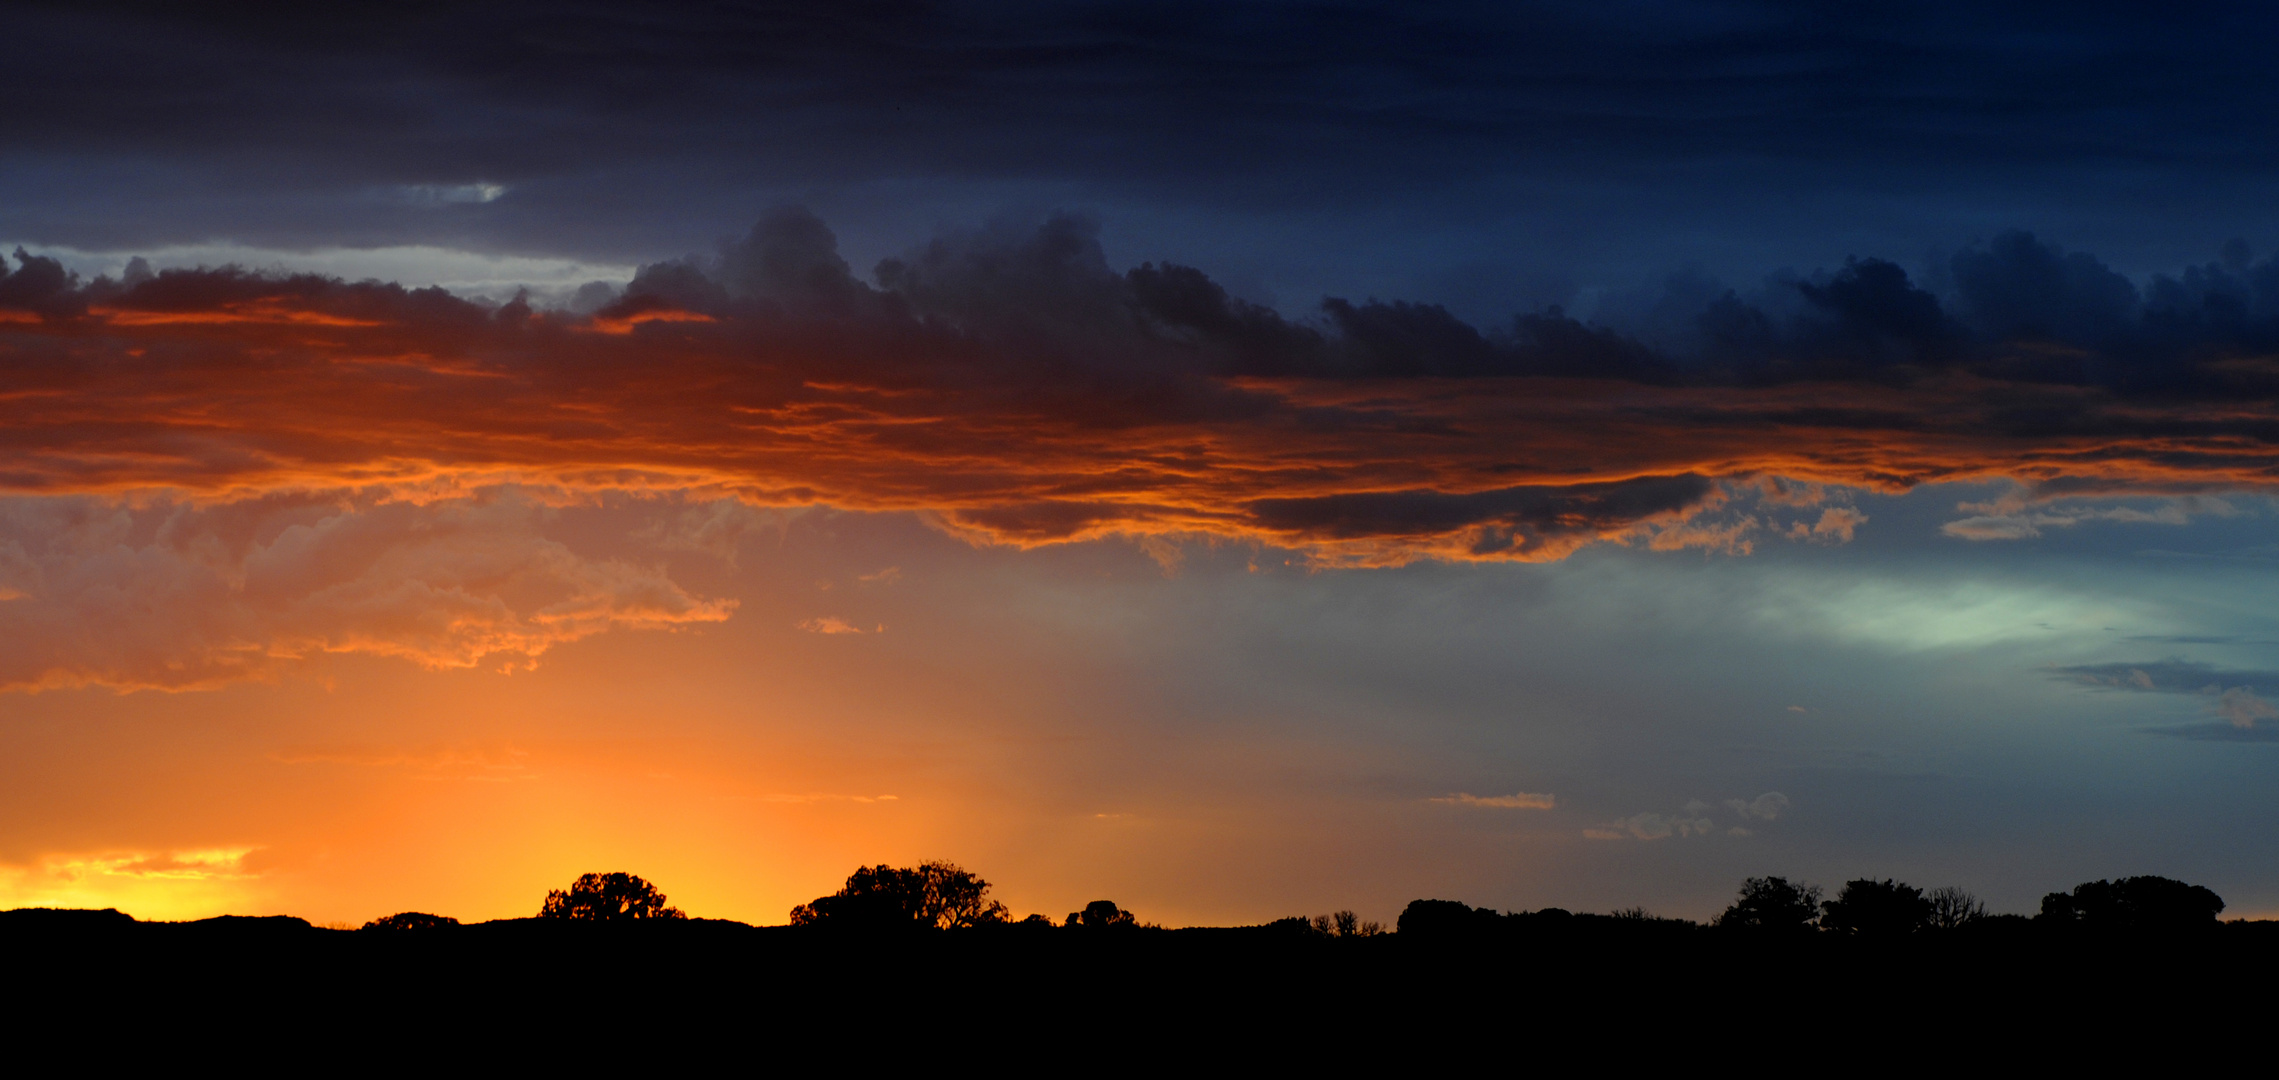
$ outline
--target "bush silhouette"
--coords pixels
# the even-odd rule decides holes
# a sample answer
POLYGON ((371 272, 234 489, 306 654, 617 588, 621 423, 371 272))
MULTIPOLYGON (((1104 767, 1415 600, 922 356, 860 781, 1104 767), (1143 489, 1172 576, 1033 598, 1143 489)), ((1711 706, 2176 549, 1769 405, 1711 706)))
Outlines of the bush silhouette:
POLYGON ((1800 932, 1810 929, 1819 915, 1821 888, 1816 885, 1792 883, 1782 877, 1757 877, 1745 879, 1736 902, 1719 915, 1715 924, 1719 928, 1775 932, 1800 932))
POLYGON ((2136 876, 2113 881, 2099 880, 2078 885, 2069 893, 2050 893, 2042 900, 2040 920, 2076 924, 2092 930, 2165 931, 2204 929, 2217 925, 2217 917, 2226 904, 2219 896, 2207 888, 2156 876, 2136 876))
POLYGON ((1009 914, 1002 904, 986 899, 990 884, 973 873, 938 859, 913 868, 897 868, 882 864, 858 869, 838 892, 793 908, 790 916, 792 924, 887 930, 971 928, 1008 922, 1009 914))
POLYGON ((1138 927, 1136 917, 1119 907, 1115 902, 1107 900, 1096 900, 1091 902, 1081 911, 1070 913, 1064 925, 1071 928, 1090 929, 1120 929, 1138 927))
POLYGON ((1824 904, 1820 924, 1823 930, 1867 937, 1896 937, 1911 934, 1930 926, 1935 914, 1935 904, 1918 889, 1891 880, 1858 879, 1846 883, 1836 899, 1824 904))
POLYGON ((393 931, 400 930, 425 930, 460 926, 459 919, 420 912, 401 912, 367 922, 361 929, 393 931))
POLYGON ((548 893, 538 917, 579 921, 616 921, 653 919, 677 920, 686 918, 682 912, 668 905, 666 897, 655 886, 638 876, 621 872, 603 874, 589 873, 581 876, 566 890, 553 890, 548 893))

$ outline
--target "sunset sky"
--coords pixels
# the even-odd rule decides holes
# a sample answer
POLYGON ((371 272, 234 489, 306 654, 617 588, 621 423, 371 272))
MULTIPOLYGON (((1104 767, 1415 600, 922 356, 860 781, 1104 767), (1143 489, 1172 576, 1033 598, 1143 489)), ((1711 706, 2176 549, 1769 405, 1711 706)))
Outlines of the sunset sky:
POLYGON ((861 865, 947 859, 982 874, 1015 912, 1059 916, 1103 896, 1163 925, 1252 923, 1343 908, 1389 923, 1410 899, 1709 917, 1747 875, 1962 886, 2010 912, 2084 880, 2153 873, 2213 887, 2235 915, 2279 915, 2279 346, 2279 97, 2269 16, 2249 6, 1709 3, 292 4, 213 16, 166 4, 12 4, 0 85, 0 277, 0 906, 115 906, 147 919, 283 913, 348 924, 403 910, 513 918, 584 871, 637 872, 691 914, 774 924, 861 865))

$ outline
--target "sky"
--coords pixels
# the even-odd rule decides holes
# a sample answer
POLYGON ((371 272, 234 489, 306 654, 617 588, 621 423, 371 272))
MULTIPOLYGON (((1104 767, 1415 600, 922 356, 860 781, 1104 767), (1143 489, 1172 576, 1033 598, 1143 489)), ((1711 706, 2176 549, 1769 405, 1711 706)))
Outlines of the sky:
POLYGON ((147 918, 283 913, 347 925, 406 909, 477 919, 522 916, 581 872, 634 871, 692 914, 774 924, 863 865, 947 858, 981 874, 1014 912, 1058 915, 1104 897, 1163 925, 1250 923, 1346 908, 1389 923, 1410 899, 1711 917, 1747 875, 1960 886, 2018 913, 2083 880, 2155 873, 2213 887, 2235 916, 2279 913, 2279 842, 2262 826, 2279 740, 2279 362, 2278 77, 2255 51, 2269 18, 2236 6, 1686 3, 1476 5, 1210 4, 275 5, 204 14, 168 4, 18 5, 0 131, 0 641, 0 905, 115 906, 147 918))

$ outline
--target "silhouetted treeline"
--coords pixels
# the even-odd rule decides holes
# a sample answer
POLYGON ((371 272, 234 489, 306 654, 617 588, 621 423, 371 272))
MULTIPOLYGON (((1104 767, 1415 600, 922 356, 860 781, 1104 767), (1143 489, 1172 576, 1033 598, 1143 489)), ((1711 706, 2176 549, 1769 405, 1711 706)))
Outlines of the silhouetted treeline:
POLYGON ((1243 927, 1163 929, 1108 899, 1062 917, 1015 917, 988 896, 988 882, 949 863, 860 869, 839 892, 804 905, 796 926, 762 926, 679 915, 658 886, 629 873, 588 874, 541 899, 531 917, 464 924, 443 914, 401 911, 348 932, 281 915, 145 923, 115 911, 0 911, 0 954, 9 957, 16 1003, 0 1022, 46 1035, 77 1019, 101 1025, 104 1047, 167 1034, 162 1049, 228 1031, 268 1049, 298 1037, 330 1053, 353 1042, 359 1053, 452 1053, 503 1068, 601 1046, 670 1064, 687 1047, 731 1040, 793 1065, 928 1059, 942 1047, 988 1046, 993 1061, 1173 1065, 1238 1048, 1252 1061, 1422 1067, 1454 1047, 1562 1042, 1620 1048, 1626 1063, 1658 1052, 1791 1050, 1870 1036, 1929 1048, 1942 1039, 2035 1039, 2032 1059, 2188 1027, 2248 1030, 2242 1010, 2262 999, 2223 989, 2279 956, 2279 922, 2217 922, 2223 902, 2204 888, 2153 877, 2090 882, 2050 897, 2034 917, 1992 914, 1961 890, 1921 890, 1886 878, 1849 881, 1830 898, 1809 883, 1750 878, 1721 917, 1702 923, 1644 913, 1501 912, 1447 900, 1416 900, 1389 930, 1344 911, 1243 927), (1996 1005, 1952 1010, 1926 1029, 1923 1007, 1964 993, 1996 1005), (1826 987, 1839 990, 1798 1026, 1792 1002, 1826 987))
MULTIPOLYGON (((1851 879, 1830 899, 1818 885, 1771 876, 1745 879, 1733 902, 1709 923, 1656 916, 1638 907, 1600 915, 1555 908, 1506 912, 1443 899, 1419 899, 1408 904, 1391 930, 1348 910, 1313 916, 1290 916, 1257 926, 1166 931, 1109 900, 1097 900, 1057 921, 1039 913, 1020 918, 988 895, 991 883, 954 864, 934 860, 915 867, 859 867, 838 891, 791 909, 789 928, 759 928, 728 920, 690 919, 654 884, 630 872, 590 873, 547 895, 533 918, 466 925, 451 917, 412 910, 365 922, 362 932, 423 935, 488 927, 600 924, 616 926, 681 923, 827 934, 835 937, 988 931, 1251 934, 1262 939, 1346 941, 1394 937, 1411 942, 1566 937, 1665 942, 1711 935, 1736 940, 1871 939, 2004 934, 2202 934, 2220 930, 2224 900, 2207 888, 2152 875, 2094 881, 2045 896, 2036 915, 1996 914, 1964 889, 1945 887, 1926 890, 1890 879, 1851 879)), ((114 934, 134 931, 223 933, 317 931, 313 924, 288 916, 227 916, 184 923, 143 923, 115 910, 19 909, 0 913, 0 934, 114 934)))
POLYGON ((1446 940, 1566 934, 1600 937, 1714 933, 1757 941, 1850 938, 1887 941, 1929 936, 1962 934, 1982 939, 1991 935, 2122 934, 2138 936, 2206 933, 2221 929, 2222 899, 2207 888, 2151 875, 2082 883, 2068 893, 2048 893, 2035 917, 1993 913, 1968 891, 1952 887, 1925 890, 1890 879, 1857 879, 1846 882, 1834 898, 1824 900, 1822 887, 1777 877, 1746 878, 1734 902, 1709 923, 1654 917, 1638 909, 1607 915, 1575 914, 1559 908, 1505 913, 1446 900, 1412 901, 1397 925, 1403 936, 1446 940))
MULTIPOLYGON (((1505 912, 1437 898, 1412 901, 1392 929, 1405 939, 1438 941, 1575 935, 1660 940, 1712 933, 1757 939, 1818 937, 1892 940, 1920 935, 2003 932, 2169 934, 2214 932, 2225 903, 2207 888, 2152 875, 2089 882, 2045 896, 2035 917, 1993 913, 1966 890, 1947 886, 1928 891, 1890 879, 1854 879, 1826 900, 1820 886, 1779 877, 1746 878, 1733 902, 1709 923, 1658 916, 1637 907, 1608 914, 1576 913, 1560 908, 1505 912)), ((989 898, 989 882, 949 862, 931 861, 916 867, 860 867, 837 892, 791 909, 790 930, 852 934, 1007 930, 1158 931, 1111 900, 1097 900, 1057 921, 1038 913, 1017 919, 1003 904, 989 898)), ((623 924, 684 921, 744 927, 728 920, 689 920, 658 887, 635 874, 586 873, 564 889, 549 891, 534 918, 537 922, 623 924)), ((0 913, 0 932, 113 933, 146 926, 206 928, 210 932, 316 930, 297 918, 225 916, 186 923, 143 923, 115 910, 19 909, 0 913)), ((1384 937, 1392 931, 1349 910, 1329 914, 1285 917, 1259 926, 1227 928, 1283 939, 1351 940, 1384 937)), ((392 933, 468 930, 457 918, 408 910, 366 922, 362 931, 392 933)), ((533 920, 498 920, 487 927, 533 920)))

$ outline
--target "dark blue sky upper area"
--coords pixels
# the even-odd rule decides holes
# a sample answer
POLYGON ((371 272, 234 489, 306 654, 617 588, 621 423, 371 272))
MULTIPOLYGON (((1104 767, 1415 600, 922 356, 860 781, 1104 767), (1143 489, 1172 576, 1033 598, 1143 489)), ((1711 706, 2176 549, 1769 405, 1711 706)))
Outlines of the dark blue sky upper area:
POLYGON ((1113 258, 1199 264, 1245 298, 1303 309, 1325 293, 1441 302, 1474 319, 1591 298, 1688 265, 1739 282, 1876 255, 1916 268, 2009 228, 2027 228, 2134 275, 2204 261, 2235 236, 2263 249, 2279 237, 2269 178, 2279 150, 2279 75, 2266 60, 2271 16, 2249 5, 1894 3, 1555 3, 1462 5, 1247 3, 840 4, 233 5, 222 15, 166 4, 12 5, 0 109, 0 235, 14 242, 116 252, 223 241, 277 250, 415 244, 634 263, 708 247, 776 203, 803 202, 833 224, 859 267, 944 227, 1069 207, 1098 214, 1113 258))

